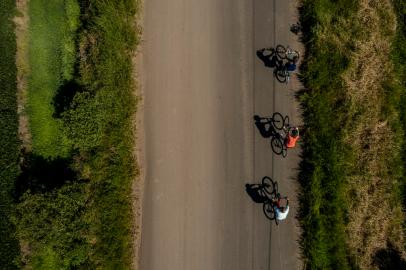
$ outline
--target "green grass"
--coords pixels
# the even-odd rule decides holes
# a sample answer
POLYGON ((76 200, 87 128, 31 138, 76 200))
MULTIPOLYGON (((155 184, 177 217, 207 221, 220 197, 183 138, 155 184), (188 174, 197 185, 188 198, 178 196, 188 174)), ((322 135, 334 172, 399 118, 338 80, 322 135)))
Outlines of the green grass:
MULTIPOLYGON (((304 137, 303 160, 301 167, 300 180, 302 188, 300 199, 300 221, 303 231, 301 244, 306 266, 310 269, 351 269, 352 265, 346 243, 346 217, 345 186, 346 166, 348 159, 351 159, 350 149, 341 142, 341 132, 346 122, 344 117, 346 108, 342 104, 344 93, 343 83, 339 77, 349 66, 349 59, 345 49, 352 45, 345 42, 338 44, 331 40, 324 40, 322 35, 323 31, 336 31, 345 33, 338 22, 343 18, 349 18, 357 8, 356 1, 335 1, 321 0, 319 1, 302 1, 301 19, 304 26, 306 50, 307 52, 305 64, 302 71, 305 85, 309 89, 300 94, 303 110, 304 122, 308 131, 304 137)), ((355 24, 351 29, 356 30, 355 24)))
MULTIPOLYGON (((402 178, 399 184, 400 186, 399 191, 404 209, 406 209, 406 174, 404 166, 406 163, 406 93, 406 22, 406 2, 399 0, 394 0, 395 10, 397 14, 398 24, 397 32, 395 38, 392 49, 392 61, 396 67, 391 83, 388 88, 388 92, 391 93, 390 97, 394 106, 399 112, 399 120, 396 124, 398 135, 399 138, 403 138, 402 143, 401 163, 403 167, 402 178)), ((404 226, 406 227, 406 222, 404 226)))
MULTIPOLYGON (((398 18, 398 27, 395 39, 393 44, 392 51, 392 60, 395 66, 395 71, 393 83, 394 88, 393 90, 396 94, 401 96, 401 101, 397 103, 401 112, 400 116, 403 127, 405 127, 406 127, 406 106, 404 101, 406 101, 406 63, 405 65, 406 57, 406 2, 398 0, 394 0, 395 8, 398 18)), ((405 128, 402 130, 406 130, 405 128)))
POLYGON ((1 83, 0 94, 0 149, 0 218, 0 269, 17 269, 13 262, 19 254, 19 248, 17 239, 15 237, 14 227, 10 221, 10 215, 14 210, 14 206, 12 196, 14 186, 18 173, 18 161, 19 143, 17 135, 18 127, 17 107, 16 68, 15 62, 16 46, 16 40, 12 19, 14 15, 15 5, 15 1, 11 0, 0 0, 0 79, 1 83))
POLYGON ((54 24, 65 24, 62 19, 61 2, 49 2, 34 0, 29 5, 37 4, 36 9, 30 11, 30 16, 35 16, 32 29, 37 25, 37 33, 41 34, 30 45, 30 51, 37 54, 30 62, 39 65, 47 75, 38 74, 38 87, 40 81, 47 79, 47 88, 37 90, 36 94, 43 93, 50 100, 66 74, 71 74, 73 82, 67 89, 75 92, 73 99, 62 96, 62 100, 68 103, 63 106, 58 119, 52 117, 53 109, 49 102, 42 102, 30 93, 30 109, 37 107, 37 111, 30 110, 31 123, 37 123, 38 131, 33 128, 34 152, 25 158, 25 167, 20 181, 24 193, 20 198, 14 218, 19 238, 23 242, 28 244, 30 251, 24 259, 32 269, 130 269, 132 261, 132 236, 133 222, 131 188, 136 172, 136 163, 133 155, 134 141, 132 118, 135 112, 135 105, 132 57, 138 38, 134 23, 139 3, 135 1, 114 0, 110 1, 93 0, 81 3, 82 28, 77 32, 78 50, 73 54, 79 56, 76 60, 77 72, 64 72, 65 68, 71 66, 71 58, 60 57, 65 54, 71 55, 70 47, 60 45, 57 38, 46 39, 45 30, 51 26, 44 24, 50 10, 55 10, 51 17, 57 16, 54 24), (62 139, 69 142, 71 149, 70 154, 63 160, 54 158, 65 153, 64 146, 53 145, 62 139), (75 170, 75 175, 66 176, 66 170, 69 167, 75 170), (45 131, 45 137, 38 137, 45 131))
POLYGON ((27 106, 30 122, 30 127, 33 139, 32 143, 34 152, 40 155, 51 157, 62 156, 67 156, 69 151, 69 142, 62 132, 62 123, 53 117, 54 111, 53 99, 58 90, 65 81, 70 81, 73 77, 75 54, 75 32, 79 25, 79 7, 76 1, 71 1, 57 0, 53 1, 39 0, 33 0, 29 2, 29 15, 30 19, 29 34, 29 59, 30 71, 28 93, 28 102, 27 106))

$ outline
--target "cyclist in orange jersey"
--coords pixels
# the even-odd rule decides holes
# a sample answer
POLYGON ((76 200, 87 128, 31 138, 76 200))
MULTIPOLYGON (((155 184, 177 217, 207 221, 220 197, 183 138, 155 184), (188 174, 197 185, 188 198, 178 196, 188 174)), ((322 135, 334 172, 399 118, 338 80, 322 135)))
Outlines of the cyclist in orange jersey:
POLYGON ((294 127, 290 129, 288 134, 285 139, 285 146, 288 148, 294 148, 296 145, 296 143, 299 138, 299 129, 296 127, 294 127))

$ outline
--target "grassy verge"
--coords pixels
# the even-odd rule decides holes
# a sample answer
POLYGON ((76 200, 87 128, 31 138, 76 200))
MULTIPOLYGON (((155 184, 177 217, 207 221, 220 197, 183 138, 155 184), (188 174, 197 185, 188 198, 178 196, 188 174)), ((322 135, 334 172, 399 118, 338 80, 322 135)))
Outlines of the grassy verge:
POLYGON ((134 138, 132 121, 135 111, 134 84, 132 77, 132 53, 138 41, 135 29, 135 16, 138 10, 139 3, 135 1, 114 0, 110 1, 98 1, 94 0, 87 3, 84 7, 84 14, 88 22, 80 37, 80 81, 85 90, 77 94, 70 109, 64 115, 64 119, 67 124, 69 137, 75 142, 74 146, 79 152, 81 160, 75 164, 80 170, 82 177, 91 179, 90 190, 92 197, 89 214, 94 220, 91 227, 94 244, 92 259, 97 262, 99 267, 107 269, 127 269, 131 263, 132 249, 131 231, 132 227, 131 194, 131 184, 135 175, 135 162, 133 154, 134 138))
POLYGON ((37 25, 39 35, 30 44, 30 63, 48 74, 38 74, 39 81, 47 80, 44 89, 35 88, 34 70, 31 77, 28 114, 33 134, 33 151, 25 155, 21 173, 18 179, 17 193, 20 197, 14 220, 23 253, 20 260, 20 266, 36 269, 129 269, 132 262, 132 208, 131 185, 136 173, 135 160, 133 155, 134 139, 132 120, 135 112, 135 104, 132 60, 133 52, 138 41, 135 24, 135 18, 138 7, 137 1, 80 1, 80 27, 74 34, 71 30, 78 26, 74 19, 70 24, 70 13, 67 5, 74 3, 69 0, 49 3, 45 1, 31 0, 30 6, 39 5, 30 10, 31 30, 37 25), (67 39, 42 40, 46 31, 68 31, 67 39), (47 90, 42 98, 48 102, 35 101, 35 95, 47 90), (76 40, 77 50, 73 53, 69 45, 76 40), (54 29, 54 26, 68 26, 68 30, 54 29), (56 9, 53 15, 44 14, 51 9, 56 9), (44 26, 45 21, 55 22, 44 26), (76 56, 72 63, 72 55, 76 56))
MULTIPOLYGON (((397 14, 398 22, 398 26, 395 39, 393 44, 392 51, 392 60, 396 68, 395 68, 393 76, 392 91, 393 92, 400 96, 400 100, 397 100, 397 108, 400 112, 400 126, 398 130, 400 136, 406 137, 406 63, 406 2, 398 0, 394 0, 395 10, 397 14)), ((406 173, 404 173, 402 183, 402 189, 403 205, 406 210, 406 173)), ((403 164, 406 164, 406 140, 404 140, 402 147, 402 160, 403 164)))
POLYGON ((0 79, 1 83, 0 102, 0 149, 0 216, 0 269, 16 269, 12 263, 19 253, 18 243, 15 237, 14 227, 10 221, 10 215, 14 208, 12 197, 14 185, 18 172, 18 159, 19 143, 17 135, 18 129, 17 104, 16 66, 15 63, 16 41, 12 19, 13 19, 15 7, 15 1, 7 0, 0 0, 0 79))
POLYGON ((74 0, 59 0, 55 1, 37 0, 30 0, 28 9, 30 18, 29 33, 29 55, 30 75, 28 81, 28 97, 27 106, 30 122, 30 128, 32 135, 32 143, 33 151, 37 154, 50 157, 67 156, 69 151, 69 143, 63 133, 61 123, 53 117, 55 111, 53 101, 56 94, 66 81, 72 81, 75 57, 75 32, 79 25, 79 4, 74 0))
POLYGON ((346 107, 342 104, 345 94, 344 83, 340 77, 350 65, 348 50, 352 45, 349 39, 341 28, 351 29, 352 33, 347 33, 347 35, 356 34, 357 29, 356 25, 351 24, 353 15, 357 8, 357 4, 352 1, 340 1, 336 3, 328 1, 303 1, 302 16, 302 23, 305 27, 306 61, 303 72, 306 87, 311 90, 302 91, 300 97, 304 111, 304 121, 308 131, 304 139, 302 170, 300 176, 302 188, 300 219, 303 230, 302 249, 306 264, 309 269, 330 269, 339 266, 343 269, 351 268, 351 259, 347 251, 348 247, 346 242, 347 206, 345 199, 345 188, 346 164, 348 158, 352 159, 350 147, 342 143, 343 132, 342 125, 346 123, 345 115, 346 107), (333 34, 334 30, 334 38, 325 37, 325 33, 333 34), (329 65, 329 69, 323 68, 329 65))
POLYGON ((403 173, 403 164, 401 160, 401 145, 403 141, 403 134, 399 134, 399 91, 391 91, 390 82, 395 81, 390 49, 394 39, 396 22, 391 1, 383 1, 376 5, 374 1, 324 0, 302 1, 301 19, 304 27, 304 40, 307 51, 303 73, 303 79, 307 90, 302 91, 299 95, 303 107, 305 123, 308 131, 304 140, 302 171, 300 177, 302 188, 300 218, 303 229, 302 246, 306 266, 310 269, 370 269, 379 265, 376 258, 379 252, 393 249, 397 255, 403 252, 403 232, 401 226, 403 219, 398 189, 403 173))

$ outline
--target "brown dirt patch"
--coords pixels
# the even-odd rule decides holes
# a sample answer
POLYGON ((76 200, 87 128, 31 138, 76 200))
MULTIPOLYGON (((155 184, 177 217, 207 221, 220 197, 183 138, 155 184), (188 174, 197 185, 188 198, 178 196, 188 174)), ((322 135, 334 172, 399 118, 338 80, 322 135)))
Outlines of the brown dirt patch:
MULTIPOLYGON (((140 50, 142 46, 138 46, 138 49, 135 53, 133 59, 133 70, 134 92, 134 97, 137 101, 136 108, 136 114, 133 119, 134 140, 135 140, 134 154, 136 162, 137 173, 132 186, 133 208, 133 254, 132 269, 137 270, 140 268, 140 252, 141 242, 143 201, 144 187, 144 181, 145 177, 144 172, 144 125, 143 121, 144 117, 143 100, 143 82, 139 81, 142 76, 138 75, 142 70, 143 55, 140 50)), ((134 25, 141 41, 142 36, 143 18, 142 14, 143 2, 142 0, 137 0, 140 10, 138 11, 138 15, 134 25)))
POLYGON ((15 29, 17 46, 16 58, 17 74, 17 99, 19 119, 19 129, 18 131, 19 137, 22 142, 22 148, 29 151, 31 150, 31 136, 29 128, 29 123, 28 116, 25 111, 27 96, 27 79, 30 71, 28 59, 28 28, 29 24, 28 7, 28 0, 16 0, 17 14, 13 20, 16 27, 15 29))

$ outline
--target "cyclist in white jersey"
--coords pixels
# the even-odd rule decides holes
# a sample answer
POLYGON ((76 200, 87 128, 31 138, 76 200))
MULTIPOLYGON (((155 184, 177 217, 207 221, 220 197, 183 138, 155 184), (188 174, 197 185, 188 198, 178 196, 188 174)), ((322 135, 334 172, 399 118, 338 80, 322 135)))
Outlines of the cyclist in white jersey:
POLYGON ((289 212, 289 202, 288 197, 282 197, 284 198, 275 199, 274 202, 274 206, 275 216, 277 220, 285 220, 289 212), (284 206, 280 205, 282 200, 286 200, 286 205, 284 206))

